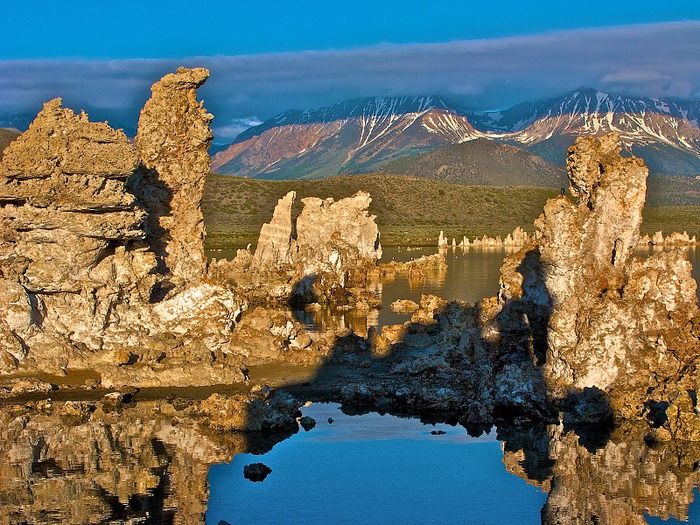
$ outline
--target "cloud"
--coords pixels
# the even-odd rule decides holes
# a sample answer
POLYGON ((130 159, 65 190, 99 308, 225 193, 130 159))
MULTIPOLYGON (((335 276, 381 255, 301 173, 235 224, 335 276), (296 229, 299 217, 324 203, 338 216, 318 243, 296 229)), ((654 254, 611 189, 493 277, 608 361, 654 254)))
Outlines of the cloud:
POLYGON ((226 125, 216 125, 216 122, 212 127, 213 132, 219 142, 231 141, 237 137, 242 132, 251 127, 261 124, 263 122, 256 117, 253 116, 249 117, 231 119, 226 125))
POLYGON ((252 123, 253 115, 266 119, 288 109, 309 109, 355 97, 376 96, 439 94, 475 109, 493 109, 530 99, 551 96, 584 86, 612 90, 630 95, 692 97, 700 93, 700 22, 692 21, 583 30, 562 31, 528 36, 428 44, 384 45, 353 49, 221 57, 196 57, 183 60, 133 59, 105 61, 73 60, 13 60, 0 62, 0 112, 36 112, 43 101, 60 95, 70 107, 85 108, 95 118, 107 118, 122 126, 135 127, 139 109, 150 93, 149 86, 164 74, 180 65, 209 67, 213 76, 199 91, 209 110, 216 116, 214 127, 220 133, 229 135, 252 123))

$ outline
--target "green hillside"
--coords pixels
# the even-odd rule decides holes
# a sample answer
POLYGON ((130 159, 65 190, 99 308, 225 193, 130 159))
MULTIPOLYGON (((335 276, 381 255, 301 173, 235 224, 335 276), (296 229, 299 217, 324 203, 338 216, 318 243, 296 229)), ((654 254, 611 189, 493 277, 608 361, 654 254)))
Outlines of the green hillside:
POLYGON ((0 128, 0 158, 1 160, 3 155, 3 151, 9 144, 9 143, 19 136, 19 134, 13 131, 4 128, 0 128))
MULTIPOLYGON (((441 183, 423 179, 384 174, 376 175, 339 176, 313 181, 266 181, 211 174, 205 188, 203 209, 207 226, 209 246, 255 243, 262 223, 269 221, 277 200, 291 190, 297 191, 298 198, 310 196, 341 198, 349 196, 360 190, 368 191, 373 199, 370 210, 376 216, 384 245, 409 244, 436 244, 439 231, 443 229, 448 238, 481 235, 505 235, 517 226, 533 231, 533 221, 540 214, 547 199, 556 196, 560 191, 555 188, 471 186, 441 183)), ((650 206, 645 211, 643 232, 685 230, 700 237, 700 206, 650 206)))
POLYGON ((450 183, 472 185, 560 187, 565 184, 566 177, 562 167, 554 165, 519 147, 481 138, 459 144, 445 147, 414 157, 403 157, 382 167, 378 172, 407 175, 450 183))

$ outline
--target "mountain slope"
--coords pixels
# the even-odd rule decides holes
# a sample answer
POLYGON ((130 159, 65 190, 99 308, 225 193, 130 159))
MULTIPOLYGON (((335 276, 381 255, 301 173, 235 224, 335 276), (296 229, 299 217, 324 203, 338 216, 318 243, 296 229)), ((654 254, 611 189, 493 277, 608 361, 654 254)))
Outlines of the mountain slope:
POLYGON ((2 128, 0 128, 0 159, 2 159, 3 151, 13 140, 19 136, 19 133, 13 130, 2 128))
POLYGON ((221 173, 233 173, 240 176, 264 178, 316 178, 342 173, 357 173, 371 171, 386 162, 396 158, 475 138, 481 135, 472 127, 467 118, 448 108, 441 99, 433 97, 413 98, 376 98, 355 100, 310 112, 287 112, 241 134, 229 148, 216 154, 212 162, 212 170, 221 173))
POLYGON ((564 170, 521 148, 512 145, 499 143, 482 137, 474 140, 451 146, 443 147, 416 157, 405 157, 389 163, 379 169, 379 173, 387 173, 407 175, 450 183, 474 185, 521 186, 559 187, 567 184, 564 170))
POLYGON ((609 94, 588 88, 581 88, 559 97, 538 101, 521 103, 504 110, 488 112, 474 112, 468 113, 471 122, 481 131, 497 133, 511 133, 521 131, 540 119, 563 115, 588 114, 606 115, 610 113, 625 114, 657 114, 687 121, 697 129, 700 125, 700 101, 665 99, 655 99, 643 97, 635 98, 609 94))
MULTIPOLYGON (((589 89, 581 89, 558 98, 521 104, 499 112, 465 114, 451 107, 438 97, 358 99, 313 111, 284 113, 242 133, 230 147, 214 156, 211 168, 216 172, 248 177, 277 179, 316 178, 342 173, 359 173, 373 171, 393 160, 428 152, 447 145, 458 144, 481 138, 522 147, 562 167, 567 149, 579 135, 599 135, 613 131, 619 132, 627 151, 644 157, 652 172, 658 174, 696 175, 700 173, 700 102, 615 96, 589 89)), ((492 183, 485 173, 493 173, 487 161, 478 163, 483 175, 473 174, 482 183, 492 183)), ((516 166, 501 166, 506 173, 512 173, 516 166)))
POLYGON ((700 102, 642 98, 637 99, 609 94, 588 89, 582 89, 568 94, 563 97, 542 102, 520 104, 502 112, 476 114, 469 117, 484 131, 488 131, 494 139, 507 140, 527 147, 530 151, 558 164, 564 159, 566 150, 576 137, 582 135, 602 135, 613 131, 619 133, 627 150, 635 154, 644 157, 652 172, 694 175, 700 173, 700 130, 697 125, 700 115, 700 102))

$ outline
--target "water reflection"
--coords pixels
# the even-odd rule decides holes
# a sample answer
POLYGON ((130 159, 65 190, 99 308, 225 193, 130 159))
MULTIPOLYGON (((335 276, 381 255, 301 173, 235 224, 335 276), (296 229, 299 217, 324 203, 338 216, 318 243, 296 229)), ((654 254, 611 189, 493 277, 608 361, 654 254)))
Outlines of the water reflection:
MULTIPOLYGON (((352 329, 357 334, 365 337, 370 327, 382 328, 382 326, 403 323, 410 319, 410 314, 391 311, 390 304, 398 299, 408 299, 419 303, 422 294, 436 295, 448 300, 461 300, 473 304, 484 298, 497 295, 498 291, 501 265, 505 256, 519 249, 510 247, 480 247, 474 248, 450 247, 440 251, 446 258, 448 267, 447 271, 433 270, 426 271, 425 278, 411 281, 406 275, 397 275, 372 284, 370 289, 382 300, 382 308, 368 311, 340 311, 325 309, 313 311, 296 311, 295 315, 313 335, 332 330, 352 329)), ((406 248, 389 247, 384 250, 383 262, 394 260, 403 262, 413 258, 436 253, 437 249, 427 247, 421 251, 406 251, 406 248)), ((700 279, 700 270, 697 247, 692 246, 685 249, 693 268, 692 274, 696 280, 700 279)), ((661 247, 650 247, 636 251, 639 256, 644 257, 663 250, 661 247)))
POLYGON ((700 476, 700 443, 671 442, 649 446, 635 427, 618 429, 595 449, 583 429, 566 429, 563 425, 523 426, 502 422, 496 433, 470 439, 463 428, 443 424, 424 426, 416 420, 372 413, 361 416, 343 415, 336 405, 310 405, 303 412, 316 418, 317 426, 309 432, 272 435, 213 432, 193 414, 187 401, 177 399, 169 401, 143 401, 113 410, 101 405, 63 404, 3 405, 0 409, 0 523, 16 523, 188 523, 214 522, 223 519, 232 522, 367 523, 381 521, 525 524, 595 523, 606 524, 644 524, 647 516, 686 521, 700 511, 694 499, 700 476), (243 464, 264 461, 274 472, 260 485, 243 480, 243 464), (430 430, 442 430, 446 435, 431 435, 430 430))
POLYGON ((398 522, 533 524, 646 524, 648 515, 665 520, 674 518, 685 522, 700 509, 697 502, 692 504, 700 475, 698 470, 699 444, 674 442, 650 447, 635 429, 618 430, 599 448, 591 451, 582 441, 592 442, 585 430, 566 430, 562 425, 522 426, 505 424, 497 430, 498 447, 492 434, 477 439, 468 437, 462 428, 445 425, 424 426, 414 420, 371 414, 342 418, 334 405, 309 407, 306 412, 317 418, 318 426, 310 432, 296 435, 261 458, 242 455, 228 465, 214 466, 210 472, 212 496, 206 522, 217 523, 220 518, 230 522, 351 523, 398 522), (240 477, 243 464, 262 460, 274 470, 265 488, 252 486, 240 477), (446 432, 443 437, 429 434, 434 429, 446 432), (328 414, 334 419, 333 424, 324 423, 328 414))
POLYGON ((0 523, 49 523, 72 524, 95 523, 202 523, 208 503, 207 475, 210 464, 228 462, 238 453, 251 451, 260 453, 270 449, 272 444, 292 434, 260 436, 213 432, 191 415, 190 402, 176 399, 172 401, 148 401, 119 406, 83 402, 63 403, 40 402, 29 405, 0 405, 0 523))

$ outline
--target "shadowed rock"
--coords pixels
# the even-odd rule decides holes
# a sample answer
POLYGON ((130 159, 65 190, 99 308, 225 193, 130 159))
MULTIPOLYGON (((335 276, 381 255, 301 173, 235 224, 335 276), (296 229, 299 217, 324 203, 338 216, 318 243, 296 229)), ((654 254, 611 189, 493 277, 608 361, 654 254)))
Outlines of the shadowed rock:
POLYGON ((548 201, 536 225, 542 236, 505 260, 502 271, 500 299, 506 311, 524 311, 527 323, 541 331, 535 335, 547 340, 541 368, 551 394, 561 399, 572 389, 579 392, 586 387, 595 387, 607 393, 617 416, 638 418, 643 416, 643 402, 649 396, 678 397, 669 391, 678 389, 678 380, 684 381, 684 388, 696 390, 695 361, 700 349, 693 327, 698 315, 695 280, 691 277, 691 266, 682 251, 659 253, 643 260, 633 254, 638 242, 646 189, 647 170, 641 159, 621 156, 617 136, 612 134, 601 138, 580 138, 570 150, 567 162, 572 193, 578 200, 574 204, 564 196, 548 201))

